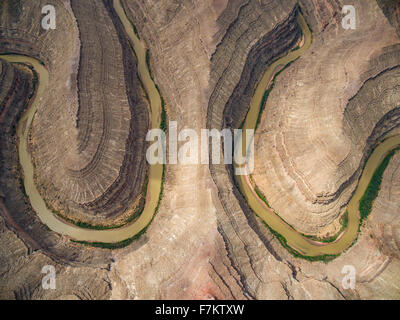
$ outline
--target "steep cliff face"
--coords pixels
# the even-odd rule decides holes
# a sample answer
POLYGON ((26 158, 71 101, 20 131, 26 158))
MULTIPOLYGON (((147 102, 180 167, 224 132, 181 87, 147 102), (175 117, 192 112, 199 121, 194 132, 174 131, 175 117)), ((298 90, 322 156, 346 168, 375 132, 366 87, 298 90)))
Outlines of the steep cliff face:
MULTIPOLYGON (((390 130, 399 125, 399 113, 400 97, 397 90, 399 75, 396 67, 400 62, 398 42, 399 38, 374 2, 362 3, 356 3, 358 22, 356 30, 344 30, 336 22, 326 25, 324 33, 315 33, 315 41, 310 50, 295 63, 293 67, 282 73, 267 102, 256 139, 256 165, 254 180, 268 199, 271 206, 287 221, 301 231, 307 233, 319 233, 336 218, 352 195, 366 160, 377 140, 390 130)), ((332 21, 341 12, 332 12, 332 21)))
MULTIPOLYGON (((122 278, 135 285, 133 293, 139 298, 158 297, 228 297, 239 298, 270 297, 286 297, 285 292, 279 281, 279 272, 290 278, 291 270, 287 265, 272 258, 250 227, 235 198, 224 199, 226 189, 230 190, 231 182, 228 175, 216 188, 205 166, 167 166, 165 191, 159 212, 147 233, 147 242, 137 251, 118 255, 116 267, 122 278), (268 284, 274 282, 276 291, 267 292, 266 287, 261 288, 259 281, 263 277, 268 284), (237 220, 230 221, 231 214, 226 207, 236 205, 237 220), (276 270, 268 280, 266 271, 261 277, 258 270, 263 267, 267 270, 276 270), (130 266, 140 260, 133 272, 130 266), (180 253, 172 256, 168 255, 171 251, 180 253), (268 267, 262 264, 270 260, 268 267), (191 247, 197 248, 194 252, 191 247)), ((243 2, 239 5, 227 5, 221 12, 224 19, 206 14, 215 11, 211 2, 203 2, 200 8, 188 1, 175 8, 173 1, 158 2, 148 1, 125 1, 128 12, 150 49, 155 77, 165 95, 170 120, 178 120, 178 129, 189 127, 198 130, 206 126, 220 128, 224 125, 222 121, 225 105, 240 82, 240 76, 252 47, 258 45, 252 52, 253 61, 258 57, 266 62, 272 58, 271 54, 263 56, 269 49, 276 55, 298 39, 297 24, 292 24, 296 14, 295 2, 255 1, 243 2), (213 17, 206 30, 199 22, 213 17), (264 38, 264 42, 259 40, 268 34, 275 35, 276 39, 264 38), (163 16, 167 11, 173 17, 172 21, 163 16), (285 42, 277 47, 279 34, 285 42), (218 32, 212 38, 208 34, 219 28, 218 32), (210 43, 210 39, 221 41, 210 43), (204 116, 208 108, 207 120, 204 116)), ((261 67, 248 66, 247 72, 259 75, 261 67)), ((248 77, 254 83, 258 79, 248 77)))
MULTIPOLYGON (((210 98, 207 116, 207 127, 221 129, 226 124, 239 126, 247 111, 248 105, 256 84, 268 62, 285 52, 299 38, 299 30, 295 19, 296 15, 295 3, 282 3, 285 7, 275 11, 267 10, 279 3, 269 3, 269 6, 259 7, 256 1, 249 3, 240 10, 238 17, 228 30, 213 57, 212 62, 211 83, 214 89, 210 98), (248 12, 260 14, 260 16, 250 16, 248 12), (257 57, 261 57, 261 64, 258 65, 257 57), (278 12, 280 16, 270 16, 278 12), (247 50, 243 53, 238 53, 239 50, 247 50), (275 22, 280 26, 275 29, 275 22), (285 33, 289 30, 295 31, 285 33), (237 95, 235 89, 239 91, 237 95)), ((264 295, 260 293, 259 280, 268 282, 265 272, 259 273, 259 268, 266 263, 270 266, 265 269, 279 270, 289 276, 291 270, 273 257, 276 253, 268 243, 271 239, 268 235, 257 236, 258 229, 254 215, 247 206, 244 199, 239 193, 234 184, 228 168, 222 165, 210 165, 211 174, 218 189, 218 194, 223 208, 217 211, 218 229, 223 238, 230 262, 240 276, 242 289, 248 297, 253 298, 264 295), (255 250, 266 243, 266 250, 255 250)), ((270 297, 284 296, 284 291, 278 280, 274 292, 263 292, 270 297)), ((219 267, 216 272, 223 273, 225 268, 219 267)), ((272 276, 277 282, 277 275, 273 272, 272 276)))
POLYGON ((86 251, 81 248, 73 247, 57 235, 50 232, 39 220, 29 204, 23 186, 19 166, 15 132, 20 118, 35 91, 36 80, 34 75, 29 68, 20 66, 16 67, 1 60, 0 67, 0 137, 0 193, 0 241, 2 245, 0 251, 0 272, 2 276, 0 288, 0 298, 5 299, 27 299, 75 297, 86 298, 105 298, 109 296, 107 281, 109 281, 105 270, 91 268, 94 266, 105 268, 109 262, 109 253, 96 250, 86 251), (42 268, 47 265, 56 266, 56 271, 60 278, 58 291, 45 291, 41 286, 42 276, 42 268), (72 265, 89 266, 81 269, 69 267, 65 263, 72 265))
POLYGON ((374 204, 368 226, 373 232, 377 240, 381 242, 383 251, 388 254, 388 256, 398 259, 400 258, 400 218, 398 214, 400 211, 400 204, 398 203, 400 188, 400 155, 398 152, 392 159, 390 164, 385 173, 379 195, 374 204))
MULTIPOLYGON (((31 137, 31 148, 34 158, 36 182, 48 205, 60 214, 73 220, 102 225, 123 223, 135 207, 143 205, 143 188, 146 173, 145 150, 146 146, 145 139, 149 123, 149 114, 137 75, 135 60, 120 22, 113 9, 110 1, 83 4, 79 1, 68 3, 55 2, 58 27, 54 30, 43 31, 40 23, 35 24, 30 21, 41 21, 41 9, 44 3, 38 2, 31 6, 20 0, 18 9, 12 19, 18 22, 18 29, 12 29, 12 22, 7 19, 3 19, 1 51, 30 54, 44 62, 49 71, 52 87, 47 90, 33 122, 31 137), (87 19, 89 11, 94 19, 87 19)), ((2 6, 9 8, 10 4, 6 1, 2 6)))
MULTIPOLYGON (((384 15, 395 25, 394 7, 380 7, 373 1, 355 1, 358 22, 356 30, 343 30, 341 24, 343 0, 203 0, 121 0, 123 7, 149 50, 152 75, 164 96, 169 120, 178 121, 178 129, 191 128, 199 132, 205 128, 238 128, 246 114, 254 90, 268 64, 298 44, 301 34, 296 18, 300 8, 313 30, 314 44, 305 54, 279 75, 265 107, 256 135, 256 169, 253 178, 275 210, 300 231, 321 234, 335 231, 339 213, 351 197, 367 157, 377 141, 386 133, 399 126, 399 37, 384 15)), ((22 299, 59 298, 98 299, 135 298, 164 299, 212 298, 257 299, 335 299, 398 298, 399 242, 399 154, 394 156, 384 174, 381 191, 355 245, 330 263, 311 262, 293 257, 254 214, 234 184, 231 167, 222 165, 167 165, 163 197, 157 214, 145 235, 123 250, 100 250, 74 244, 50 231, 39 221, 21 187, 14 129, 34 90, 34 74, 26 67, 18 67, 0 60, 0 251, 0 297, 22 299), (57 274, 57 290, 47 291, 41 288, 41 267, 54 264, 57 274), (342 288, 342 267, 353 265, 357 274, 356 290, 342 288)), ((44 31, 40 26, 42 1, 0 1, 0 51, 28 54, 44 62, 51 76, 49 88, 44 95, 33 123, 30 147, 36 167, 36 182, 48 204, 71 219, 106 225, 124 222, 128 208, 139 204, 146 172, 144 136, 149 128, 149 111, 136 75, 136 63, 110 1, 46 1, 57 7, 57 30, 44 31)))
POLYGON ((398 1, 394 0, 377 0, 378 5, 379 5, 383 12, 390 22, 396 29, 398 34, 400 35, 400 4, 398 1))
MULTIPOLYGON (((296 6, 284 22, 276 26, 273 30, 266 34, 253 46, 248 54, 240 79, 224 108, 224 120, 223 127, 238 128, 244 119, 247 109, 243 106, 249 106, 252 95, 253 97, 254 89, 269 63, 275 58, 292 49, 299 40, 301 35, 301 31, 297 22, 298 9, 296 6)), ((216 65, 219 63, 214 60, 216 65)), ((217 50, 223 50, 221 47, 217 50)))
MULTIPOLYGON (((399 126, 398 66, 400 62, 398 48, 399 38, 375 3, 355 2, 358 23, 355 31, 344 31, 341 26, 341 8, 343 4, 339 1, 300 1, 301 8, 313 30, 314 43, 308 52, 280 75, 268 99, 256 136, 255 144, 256 166, 253 178, 272 206, 286 221, 302 232, 322 234, 333 233, 340 227, 336 219, 349 199, 356 185, 366 159, 377 141, 386 133, 399 126)), ((288 298, 300 298, 309 286, 324 286, 323 293, 332 298, 337 295, 347 298, 370 297, 371 290, 381 291, 379 282, 397 268, 397 260, 386 266, 389 253, 363 236, 356 247, 364 253, 358 254, 352 249, 327 267, 290 258, 265 229, 246 204, 244 199, 233 184, 229 167, 210 166, 211 172, 218 189, 223 211, 217 211, 220 232, 223 236, 232 264, 239 273, 245 290, 254 298, 281 297, 287 294, 288 298), (361 274, 358 290, 351 292, 342 290, 340 280, 340 269, 347 261, 352 263, 361 274), (264 270, 279 270, 283 273, 286 268, 294 272, 284 280, 273 273, 266 274, 264 270), (372 263, 371 256, 380 256, 376 263, 372 263), (274 282, 274 290, 266 290, 274 282), (387 267, 386 275, 379 273, 387 267), (317 276, 318 272, 328 276, 317 276)), ((256 70, 258 61, 248 54, 246 65, 239 74, 249 86, 238 95, 233 91, 230 102, 221 105, 220 109, 224 110, 226 124, 238 128, 249 105, 249 100, 257 81, 248 76, 249 70, 256 70)), ((209 126, 220 128, 224 122, 211 95, 208 114, 209 126)), ((396 297, 396 285, 388 285, 384 292, 387 297, 396 297)), ((228 95, 227 86, 216 84, 215 91, 228 95)), ((310 298, 318 292, 313 289, 310 298)))
MULTIPOLYGON (((227 272, 232 275, 225 281, 235 288, 233 294, 228 290, 221 291, 219 284, 226 280, 215 273, 209 259, 215 255, 220 255, 224 259, 223 248, 216 226, 214 197, 216 193, 206 165, 167 165, 163 195, 158 213, 148 230, 144 239, 139 240, 135 248, 128 248, 116 254, 115 270, 129 290, 130 297, 143 298, 218 298, 229 297, 243 298, 243 294, 236 280, 238 276, 234 269, 229 268, 222 276, 227 272)), ((157 84, 160 88, 165 100, 169 120, 178 122, 178 130, 185 128, 192 128, 200 134, 200 129, 205 128, 205 117, 210 89, 209 85, 210 57, 215 50, 217 42, 224 34, 216 22, 221 13, 225 12, 224 25, 226 29, 235 17, 226 11, 231 5, 236 12, 241 3, 234 1, 229 6, 227 1, 150 1, 122 1, 129 18, 135 25, 150 50, 151 69, 157 84)), ((115 297, 121 297, 120 293, 115 289, 115 297)), ((226 259, 217 263, 230 263, 226 259)))
MULTIPOLYGON (((136 64, 124 35, 109 2, 91 3, 96 7, 74 8, 81 15, 90 10, 99 15, 95 25, 79 27, 69 2, 53 1, 57 14, 57 29, 45 31, 41 28, 42 8, 48 2, 38 1, 2 1, 0 9, 0 52, 23 54, 34 57, 43 62, 50 74, 50 83, 42 98, 33 122, 30 149, 34 160, 37 185, 49 206, 59 209, 61 214, 67 212, 70 219, 107 225, 122 222, 127 218, 127 208, 143 205, 142 194, 146 171, 144 138, 149 124, 148 111, 136 73, 136 64), (105 39, 93 38, 91 34, 98 35, 94 28, 103 28, 102 35, 111 37, 114 44, 110 47, 104 45, 105 39), (85 47, 81 49, 80 37, 86 36, 85 47), (78 179, 82 184, 78 188, 70 189, 78 179), (84 179, 90 179, 92 184, 85 183, 84 179)), ((0 93, 1 113, 0 127, 1 133, 0 210, 3 217, 2 241, 5 245, 0 257, 7 267, 7 285, 2 283, 1 295, 9 297, 14 280, 16 291, 21 279, 29 277, 29 273, 48 263, 59 266, 62 274, 66 265, 106 268, 111 261, 111 252, 107 250, 89 249, 70 244, 69 240, 49 230, 39 219, 32 209, 24 190, 18 157, 16 129, 20 116, 34 96, 37 77, 28 67, 13 67, 2 60, 0 93), (36 268, 23 268, 18 264, 21 259, 32 264, 37 263, 36 268), (18 240, 7 228, 15 231, 23 241, 18 240), (12 254, 11 248, 15 248, 16 256, 12 254), (42 253, 34 254, 38 248, 42 253)), ((96 287, 110 289, 105 281, 106 271, 99 271, 99 279, 94 281, 97 272, 94 268, 85 279, 92 283, 88 288, 94 298, 106 297, 111 293, 104 291, 100 294, 96 287)), ((18 298, 30 298, 36 289, 38 298, 50 294, 39 289, 42 274, 39 269, 37 274, 23 289, 26 296, 14 296, 18 298)), ((83 275, 85 270, 69 268, 70 274, 83 275)), ((72 287, 64 286, 65 292, 79 291, 76 283, 72 287)), ((53 292, 52 297, 60 296, 61 292, 53 292)), ((81 24, 88 20, 80 16, 81 24)))
POLYGON ((398 299, 400 298, 400 292, 398 289, 400 284, 400 280, 395 276, 398 272, 400 265, 400 257, 399 253, 400 243, 400 216, 399 218, 400 207, 398 202, 400 191, 400 153, 398 152, 393 157, 385 173, 379 195, 374 204, 371 215, 366 227, 369 231, 369 240, 374 243, 382 253, 377 260, 376 255, 370 254, 368 263, 365 264, 365 270, 361 275, 362 279, 365 283, 365 287, 361 291, 361 295, 365 298, 371 299, 378 293, 383 297, 398 299))

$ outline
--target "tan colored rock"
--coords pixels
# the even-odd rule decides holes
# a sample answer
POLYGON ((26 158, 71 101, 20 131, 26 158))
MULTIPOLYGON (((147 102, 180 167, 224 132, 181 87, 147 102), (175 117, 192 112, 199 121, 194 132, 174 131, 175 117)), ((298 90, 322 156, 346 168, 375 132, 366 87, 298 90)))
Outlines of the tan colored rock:
MULTIPOLYGON (((291 256, 248 207, 234 186, 228 169, 224 166, 190 165, 167 165, 163 196, 158 213, 144 236, 124 249, 111 251, 71 245, 68 241, 45 229, 32 211, 17 183, 19 174, 11 170, 18 160, 9 131, 1 131, 7 138, 7 152, 0 176, 0 188, 7 197, 0 222, 0 273, 4 275, 0 283, 0 296, 5 298, 132 299, 347 299, 398 298, 398 234, 396 213, 398 208, 398 156, 394 157, 385 173, 381 192, 356 244, 331 263, 310 262, 291 256), (55 264, 58 276, 57 291, 40 290, 42 264, 55 264), (357 273, 356 290, 347 290, 342 287, 342 267, 353 265, 357 273)), ((398 73, 399 53, 396 33, 374 2, 356 2, 362 21, 372 22, 344 35, 340 25, 340 0, 301 0, 300 5, 315 33, 315 42, 309 52, 280 75, 264 113, 256 146, 257 162, 256 180, 278 212, 301 230, 316 232, 333 221, 349 198, 369 150, 377 138, 399 124, 396 112, 398 73), (267 140, 281 135, 287 138, 283 147, 290 151, 279 159, 275 141, 267 140), (291 174, 302 172, 298 183, 311 188, 310 192, 291 183, 291 174), (286 173, 284 163, 296 163, 296 169, 286 173), (297 203, 296 211, 290 210, 290 203, 297 203)), ((106 7, 110 0, 87 2, 73 1, 56 2, 60 15, 59 43, 33 26, 25 26, 22 32, 11 31, 14 16, 2 20, 0 48, 18 49, 16 38, 24 41, 20 52, 33 52, 47 63, 52 72, 54 90, 48 93, 35 120, 32 143, 35 147, 35 159, 47 159, 64 164, 57 173, 55 164, 39 164, 38 181, 59 187, 46 194, 51 200, 63 187, 73 212, 84 217, 99 212, 98 222, 111 212, 105 209, 111 185, 119 184, 117 176, 129 167, 123 165, 122 153, 113 158, 117 146, 127 152, 122 142, 127 136, 127 96, 123 89, 136 80, 124 81, 123 36, 106 7), (94 74, 82 89, 86 109, 78 110, 77 74, 78 60, 85 63, 84 74, 94 74), (71 164, 80 169, 95 159, 99 161, 86 176, 69 174, 69 181, 61 182, 71 164), (100 158, 96 158, 96 147, 101 145, 101 134, 116 127, 124 129, 110 134, 100 158), (102 98, 109 103, 111 117, 89 113, 101 109, 96 103, 102 98), (89 54, 101 52, 94 61, 85 57, 79 60, 79 38, 89 54), (96 187, 84 183, 96 173, 102 176, 107 165, 109 170, 96 187), (75 129, 77 114, 83 115, 85 132, 75 129), (97 21, 85 20, 86 9, 93 13, 97 21), (103 74, 107 81, 100 83, 103 93, 94 87, 103 74), (100 120, 110 119, 121 121, 103 126, 100 120), (78 204, 93 204, 89 214, 78 204), (59 126, 59 133, 51 126, 45 127, 51 120, 59 126), (97 66, 101 56, 109 64, 97 66), (113 105, 113 94, 123 103, 113 105), (64 145, 55 146, 59 136, 64 145), (43 41, 49 51, 40 50, 43 41), (76 192, 70 189, 75 180, 76 192), (53 142, 43 140, 52 135, 53 142), (57 151, 67 155, 63 160, 57 151), (98 29, 104 32, 92 36, 98 29), (106 41, 111 47, 101 46, 106 41)), ((225 126, 238 127, 243 118, 254 88, 268 63, 298 42, 300 34, 295 18, 298 9, 295 1, 255 0, 207 0, 203 1, 175 0, 122 0, 126 11, 150 50, 152 73, 165 98, 169 120, 178 120, 178 128, 221 128, 225 126)), ((9 84, 16 73, 9 64, 0 63, 1 70, 0 103, 6 100, 5 88, 14 88, 9 84)), ((25 76, 13 96, 19 111, 24 107, 23 99, 31 89, 29 75, 25 76)), ((39 3, 31 5, 25 2, 23 18, 36 16, 39 3)), ((64 207, 66 201, 59 201, 57 205, 64 207)), ((123 199, 131 199, 127 192, 123 199)))
MULTIPOLYGON (((273 208, 290 224, 301 232, 317 234, 337 217, 350 198, 371 148, 379 138, 398 124, 398 116, 394 109, 400 105, 400 98, 397 87, 400 72, 391 69, 400 63, 400 46, 390 47, 399 42, 399 38, 376 4, 371 2, 355 2, 358 21, 356 30, 343 30, 336 20, 327 25, 324 32, 315 34, 315 41, 309 50, 287 70, 280 74, 267 102, 258 130, 255 144, 256 154, 254 181, 264 194, 273 208)), ((333 17, 335 12, 329 12, 333 17)))

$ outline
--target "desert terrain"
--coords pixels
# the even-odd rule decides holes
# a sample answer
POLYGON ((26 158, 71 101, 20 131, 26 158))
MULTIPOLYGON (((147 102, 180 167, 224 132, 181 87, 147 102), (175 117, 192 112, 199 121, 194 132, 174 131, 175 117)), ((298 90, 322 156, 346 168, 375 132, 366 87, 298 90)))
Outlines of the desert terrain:
MULTIPOLYGON (((201 0, 1 0, 0 11, 0 299, 309 299, 400 299, 400 2, 388 0, 201 0), (147 155, 149 130, 161 128, 167 140, 188 128, 200 135, 201 130, 250 128, 250 117, 256 120, 254 138, 254 171, 242 178, 235 174, 235 164, 213 163, 180 163, 150 164, 147 155), (45 289, 42 284, 44 265, 55 267, 57 289, 45 289), (43 29, 43 6, 52 5, 56 13, 56 29, 43 29), (345 29, 343 6, 350 5, 355 9, 356 28, 345 29), (355 272, 355 287, 345 287, 343 270, 350 266, 355 272)), ((170 142, 166 144, 167 153, 174 149, 170 142)))

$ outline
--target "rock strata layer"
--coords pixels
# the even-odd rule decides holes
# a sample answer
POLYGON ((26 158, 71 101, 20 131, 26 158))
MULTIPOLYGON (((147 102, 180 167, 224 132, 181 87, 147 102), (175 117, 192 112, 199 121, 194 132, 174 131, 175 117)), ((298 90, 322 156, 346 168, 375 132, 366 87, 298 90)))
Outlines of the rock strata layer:
POLYGON ((359 21, 356 30, 345 30, 335 23, 327 24, 324 33, 315 35, 315 40, 312 46, 293 66, 280 75, 274 88, 269 97, 259 126, 255 144, 256 151, 254 181, 266 197, 271 206, 290 224, 301 232, 318 234, 337 217, 350 198, 356 186, 366 160, 378 140, 391 130, 399 125, 399 113, 400 99, 398 87, 399 75, 397 67, 400 63, 399 41, 395 31, 384 17, 375 2, 365 4, 360 2, 356 8, 359 21))
MULTIPOLYGON (((238 128, 244 119, 255 88, 268 64, 298 44, 302 35, 296 20, 300 9, 313 31, 313 46, 279 75, 265 107, 256 135, 256 169, 253 178, 275 210, 300 231, 323 235, 336 231, 339 214, 352 196, 367 157, 380 138, 399 127, 399 47, 397 10, 383 1, 354 1, 358 19, 357 30, 343 30, 341 24, 343 0, 203 0, 121 0, 123 7, 148 49, 152 74, 163 95, 169 119, 177 121, 178 129, 191 128, 199 132, 205 128, 238 128)), ((381 190, 355 244, 330 263, 311 262, 293 257, 250 209, 236 187, 231 167, 223 165, 167 165, 163 195, 158 212, 145 234, 122 250, 95 249, 75 244, 47 229, 33 211, 21 185, 14 129, 34 90, 34 75, 29 68, 0 61, 0 251, 0 297, 14 299, 68 298, 79 299, 346 299, 399 298, 399 153, 393 157, 384 173, 381 190), (57 290, 42 290, 42 269, 44 265, 55 265, 57 277, 57 290), (343 269, 347 264, 355 267, 357 277, 356 288, 348 291, 342 287, 343 269)), ((110 0, 98 1, 59 0, 39 1, 0 1, 0 52, 27 54, 44 62, 52 78, 33 122, 30 145, 35 165, 36 182, 49 205, 69 218, 95 224, 112 225, 126 220, 127 209, 139 207, 146 173, 144 136, 149 127, 149 110, 136 73, 136 62, 110 0), (41 7, 49 2, 56 6, 57 30, 44 31, 40 25, 41 7)))

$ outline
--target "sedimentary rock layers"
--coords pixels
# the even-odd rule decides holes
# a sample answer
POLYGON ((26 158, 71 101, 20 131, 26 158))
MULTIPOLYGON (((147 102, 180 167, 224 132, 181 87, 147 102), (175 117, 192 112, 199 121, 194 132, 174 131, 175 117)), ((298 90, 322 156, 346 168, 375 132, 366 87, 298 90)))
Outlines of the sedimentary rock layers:
MULTIPOLYGON (((271 206, 289 223, 305 233, 317 233, 336 218, 349 199, 356 185, 366 159, 377 140, 400 123, 397 109, 400 104, 398 92, 398 72, 395 67, 400 64, 399 47, 394 45, 399 42, 395 32, 374 2, 367 3, 357 4, 358 20, 357 30, 345 30, 335 23, 324 27, 326 31, 320 35, 316 34, 313 46, 294 66, 280 76, 267 102, 256 139, 256 165, 254 181, 266 196, 271 206)), ((332 11, 332 19, 336 14, 332 11)))
MULTIPOLYGON (((149 124, 149 112, 137 74, 135 58, 121 24, 112 7, 112 1, 84 2, 71 0, 71 5, 55 1, 57 16, 57 29, 45 31, 40 26, 41 2, 28 6, 22 0, 12 5, 16 14, 11 16, 3 12, 8 18, 3 21, 2 51, 28 54, 44 62, 50 73, 50 86, 43 97, 42 102, 34 119, 30 142, 35 168, 36 183, 47 204, 56 212, 75 221, 104 225, 121 224, 135 212, 139 212, 144 202, 146 168, 145 153, 146 144, 145 139, 149 124), (18 28, 13 30, 13 20, 18 21, 18 28), (40 22, 30 24, 32 20, 40 22)), ((10 4, 6 1, 3 6, 3 11, 10 10, 10 4)))
POLYGON ((390 22, 397 30, 397 31, 400 36, 400 4, 398 1, 390 0, 377 0, 378 5, 379 5, 383 12, 390 22))
POLYGON ((21 116, 35 92, 37 81, 36 75, 28 68, 24 66, 17 66, 1 61, 1 68, 0 77, 1 81, 0 128, 0 160, 0 211, 2 215, 1 222, 3 226, 7 226, 16 232, 25 243, 20 240, 16 241, 11 232, 3 228, 2 242, 4 250, 0 259, 4 260, 4 265, 10 265, 10 273, 13 269, 12 265, 16 262, 9 255, 14 244, 16 245, 16 254, 22 250, 29 254, 32 249, 36 250, 41 249, 51 258, 57 261, 62 261, 74 264, 80 264, 84 263, 90 265, 105 266, 109 258, 109 253, 96 250, 89 252, 83 251, 66 243, 57 235, 49 231, 47 227, 43 225, 32 209, 25 193, 18 157, 16 130, 21 116))
MULTIPOLYGON (((295 3, 283 2, 285 3, 270 2, 266 5, 259 7, 257 2, 253 1, 242 7, 237 18, 228 30, 213 57, 211 79, 214 89, 210 99, 207 117, 207 127, 221 129, 226 124, 239 126, 245 115, 255 86, 268 62, 287 51, 294 43, 300 34, 296 21, 296 10, 295 3), (232 93, 236 89, 242 93, 231 98, 232 93), (281 5, 280 10, 270 11, 269 8, 281 5), (257 67, 257 57, 262 59, 259 67, 257 67), (279 15, 271 17, 271 12, 279 15), (250 13, 261 15, 250 16, 250 13), (236 100, 240 95, 240 101, 236 100)), ((248 296, 255 298, 258 294, 258 280, 265 278, 259 267, 265 263, 273 264, 278 263, 273 257, 275 251, 269 245, 269 236, 259 230, 252 211, 247 208, 244 200, 238 192, 227 168, 222 165, 210 165, 211 173, 218 189, 223 211, 218 211, 219 231, 224 239, 231 262, 241 277, 241 282, 248 296), (256 253, 255 248, 262 248, 260 252, 256 253)))
MULTIPOLYGON (((138 241, 139 250, 128 250, 117 254, 116 269, 123 279, 133 284, 129 289, 131 295, 137 298, 184 298, 191 297, 195 298, 224 297, 213 279, 219 279, 217 274, 210 275, 212 268, 208 259, 218 252, 215 246, 215 238, 220 237, 216 230, 213 201, 215 191, 208 173, 208 165, 167 165, 163 195, 158 213, 144 237, 138 241)), ((141 37, 149 47, 152 73, 162 92, 166 105, 169 120, 177 121, 178 129, 191 128, 200 134, 200 129, 205 128, 205 116, 209 91, 208 85, 209 73, 209 58, 215 49, 214 33, 219 29, 215 21, 224 8, 226 1, 178 1, 174 0, 162 1, 121 1, 129 17, 138 29, 141 37)), ((235 297, 242 297, 241 291, 233 280, 228 279, 228 284, 236 288, 235 297)))
MULTIPOLYGON (((375 3, 356 2, 359 23, 356 30, 346 32, 341 27, 341 8, 343 4, 339 1, 301 1, 300 6, 314 32, 314 43, 307 53, 279 76, 270 96, 257 131, 255 140, 256 168, 254 179, 276 211, 287 221, 300 231, 313 233, 334 231, 338 224, 332 224, 350 198, 367 157, 378 139, 399 125, 398 110, 399 101, 398 92, 398 37, 375 3), (297 199, 297 193, 302 193, 301 201, 297 199), (298 167, 307 168, 299 174, 298 167), (316 58, 320 53, 324 62, 316 58)), ((277 283, 275 294, 280 290, 290 298, 298 297, 308 285, 303 279, 304 274, 297 266, 299 262, 288 257, 270 236, 264 225, 254 216, 234 184, 229 167, 210 165, 211 173, 219 191, 223 212, 218 211, 219 231, 223 236, 231 263, 239 273, 245 292, 254 297, 271 297, 271 291, 263 291, 266 284, 277 283), (264 269, 285 270, 286 266, 294 271, 287 282, 276 280, 274 274, 264 274, 264 269)), ((212 83, 216 85, 209 104, 208 116, 208 127, 221 128, 224 123, 238 129, 247 110, 257 79, 258 60, 251 57, 263 43, 262 36, 260 41, 251 43, 245 66, 237 63, 224 70, 223 58, 214 60, 212 83), (236 87, 227 81, 220 84, 225 77, 229 80, 243 78, 236 87), (236 94, 236 90, 241 90, 242 94, 236 94)), ((338 287, 336 280, 338 266, 348 259, 364 270, 369 254, 375 254, 379 249, 373 247, 365 250, 369 253, 357 263, 355 255, 350 252, 334 266, 323 271, 332 276, 326 283, 325 295, 344 294, 338 287)), ((305 262, 300 264, 315 281, 322 281, 314 272, 321 269, 320 265, 314 268, 305 262)), ((218 56, 218 49, 225 60, 229 49, 224 49, 222 41, 212 59, 218 56)), ((376 274, 382 265, 378 263, 371 273, 376 274)), ((395 285, 388 290, 388 296, 394 293, 395 285)), ((235 34, 232 25, 229 31, 235 34)), ((271 32, 269 40, 275 35, 271 32)))
MULTIPOLYGON (((150 111, 143 98, 143 90, 138 79, 136 62, 129 41, 125 35, 120 21, 112 6, 112 1, 104 1, 105 6, 117 31, 118 36, 122 49, 123 73, 125 78, 126 94, 128 100, 130 113, 126 117, 130 120, 127 138, 125 144, 119 141, 120 138, 113 133, 123 129, 118 125, 108 133, 111 145, 121 143, 121 148, 125 148, 124 159, 119 171, 118 177, 104 195, 103 195, 96 201, 85 203, 85 207, 97 214, 100 213, 107 216, 117 215, 132 205, 132 199, 136 201, 133 207, 142 207, 145 199, 145 188, 146 162, 145 155, 147 145, 145 141, 145 137, 148 131, 150 125, 149 115, 150 111)), ((114 92, 112 92, 114 98, 119 101, 120 97, 114 92)), ((109 110, 114 114, 115 110, 112 106, 108 106, 109 110)), ((117 118, 123 119, 122 114, 117 114, 117 118)), ((111 163, 110 166, 115 167, 115 163, 111 163)), ((115 151, 120 154, 121 149, 115 151)))
MULTIPOLYGON (((1 6, 0 53, 26 54, 42 61, 50 73, 49 86, 43 95, 30 132, 30 149, 35 167, 36 183, 48 205, 60 214, 67 214, 68 219, 103 225, 111 225, 123 223, 134 214, 138 214, 144 202, 146 167, 145 154, 145 137, 149 124, 149 111, 136 72, 136 60, 110 1, 86 3, 54 1, 57 14, 57 26, 55 30, 44 30, 41 26, 41 12, 44 2, 4 1, 1 6), (96 19, 87 19, 88 12, 96 15, 96 19)), ((35 215, 24 192, 23 181, 18 162, 17 141, 15 132, 19 117, 33 96, 37 77, 29 68, 21 66, 23 73, 8 63, 2 63, 1 108, 2 143, 7 143, 2 150, 2 165, 1 180, 2 212, 8 224, 20 233, 30 246, 42 249, 56 260, 104 266, 108 261, 109 253, 96 250, 86 251, 69 245, 59 236, 49 231, 35 215)))
POLYGON ((64 212, 78 220, 101 221, 98 216, 105 217, 117 217, 131 206, 137 206, 146 174, 145 155, 145 136, 149 124, 147 107, 143 99, 139 82, 137 78, 134 57, 119 21, 109 2, 84 3, 71 1, 72 9, 76 17, 80 40, 80 57, 77 77, 78 89, 78 108, 74 125, 69 123, 71 133, 64 135, 67 140, 60 146, 56 132, 57 126, 47 126, 50 117, 56 123, 65 121, 57 113, 47 110, 46 114, 39 114, 35 120, 33 132, 33 143, 35 147, 35 163, 37 168, 38 182, 44 195, 48 194, 47 199, 60 211, 64 212), (89 12, 93 15, 93 19, 86 19, 89 12), (48 166, 49 163, 58 163, 60 166, 48 166), (120 79, 121 75, 125 76, 125 81, 120 79), (49 141, 48 136, 56 137, 49 141), (97 218, 91 218, 94 214, 97 218))
POLYGON ((400 212, 400 204, 397 202, 400 197, 400 153, 397 153, 392 159, 384 175, 383 181, 379 195, 374 204, 369 225, 374 232, 376 236, 382 243, 383 251, 388 254, 389 257, 395 257, 400 260, 400 218, 398 213, 400 212))
POLYGON ((251 50, 248 54, 246 62, 238 84, 237 84, 224 109, 224 123, 223 127, 238 128, 244 119, 246 108, 243 106, 249 106, 254 89, 258 81, 268 65, 275 58, 290 50, 300 38, 301 34, 301 30, 296 22, 298 11, 294 8, 292 12, 285 21, 280 24, 276 25, 274 29, 262 37, 256 44, 252 46, 251 50))
MULTIPOLYGON (((301 32, 296 19, 300 9, 313 30, 313 46, 277 77, 261 118, 255 139, 256 169, 253 178, 272 206, 282 217, 300 231, 321 234, 335 231, 340 213, 350 199, 369 153, 379 139, 399 125, 399 39, 375 1, 356 1, 357 30, 344 30, 341 26, 341 8, 345 1, 333 0, 156 0, 121 0, 122 5, 148 49, 152 76, 162 92, 169 120, 177 121, 179 129, 239 128, 246 114, 255 88, 268 64, 301 43, 301 32)), ((1 298, 145 298, 326 299, 398 297, 399 244, 398 211, 399 155, 395 154, 384 174, 381 191, 353 246, 330 263, 312 262, 294 257, 251 210, 237 188, 231 165, 166 165, 163 198, 158 204, 158 212, 145 234, 122 250, 90 249, 48 230, 33 211, 24 192, 14 131, 19 118, 34 91, 35 75, 29 67, 0 61, 0 252, 1 298), (58 290, 41 290, 41 269, 45 264, 56 265, 58 290), (343 265, 353 265, 357 273, 356 290, 343 290, 343 265)), ((50 0, 57 12, 57 29, 45 31, 40 27, 41 7, 49 1, 7 1, 0 1, 0 51, 26 54, 43 61, 50 74, 50 82, 34 118, 29 147, 35 164, 36 183, 48 205, 60 214, 72 220, 107 226, 123 223, 142 204, 146 173, 144 136, 149 128, 149 110, 137 76, 136 61, 111 1, 50 0)), ((388 17, 396 17, 391 10, 382 9, 388 17)))

